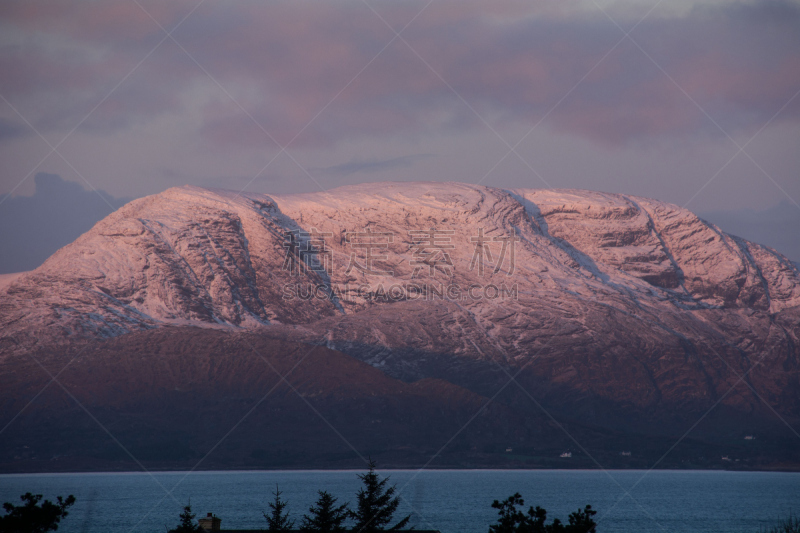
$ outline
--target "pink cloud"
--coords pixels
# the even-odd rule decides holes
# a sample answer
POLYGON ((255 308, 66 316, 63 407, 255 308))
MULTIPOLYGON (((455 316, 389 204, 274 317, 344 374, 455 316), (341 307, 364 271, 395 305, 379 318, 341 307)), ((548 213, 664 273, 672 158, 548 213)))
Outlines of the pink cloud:
MULTIPOLYGON (((327 145, 346 139, 416 133, 457 128, 483 127, 466 105, 398 39, 353 80, 390 40, 394 33, 362 2, 300 2, 204 4, 175 33, 175 38, 283 145, 295 137, 340 90, 338 98, 295 140, 298 145, 327 145)), ((447 82, 476 109, 495 120, 537 123, 604 55, 623 35, 606 18, 568 15, 564 5, 539 7, 535 17, 528 2, 470 2, 434 3, 406 30, 404 37, 447 82)), ((755 131, 800 88, 800 37, 795 30, 800 10, 791 4, 764 3, 758 5, 708 8, 683 18, 645 20, 631 36, 725 129, 755 131)), ((41 123, 53 123, 53 117, 79 116, 164 37, 154 22, 131 1, 51 4, 12 2, 2 6, 2 20, 24 32, 45 32, 75 49, 67 62, 56 48, 30 45, 0 48, 0 90, 12 100, 35 100, 45 94, 59 93, 70 106, 42 106, 41 123)), ((547 118, 548 127, 612 145, 641 139, 714 133, 716 128, 634 44, 625 40, 547 118)), ((214 88, 201 69, 176 46, 167 41, 93 117, 95 127, 121 127, 180 108, 191 89, 201 83, 214 88)), ((255 134, 250 118, 220 92, 219 100, 202 104, 200 135, 212 146, 263 144, 263 134, 255 134)), ((165 28, 172 28, 195 4, 153 2, 145 7, 165 28)), ((377 3, 374 9, 399 30, 424 3, 377 3)), ((780 120, 797 120, 800 113, 794 106, 780 120)))

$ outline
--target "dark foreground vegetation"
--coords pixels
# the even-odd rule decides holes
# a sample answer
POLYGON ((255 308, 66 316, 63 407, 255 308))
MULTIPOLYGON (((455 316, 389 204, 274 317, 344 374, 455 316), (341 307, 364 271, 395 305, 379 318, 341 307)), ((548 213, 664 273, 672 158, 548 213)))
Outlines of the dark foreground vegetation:
POLYGON ((57 504, 45 499, 41 504, 43 496, 26 493, 19 498, 23 501, 23 505, 16 506, 8 502, 2 504, 6 514, 0 518, 0 533, 43 533, 57 530, 59 522, 68 515, 67 509, 75 503, 75 497, 71 495, 64 499, 60 496, 57 497, 57 504))
POLYGON ((496 499, 492 504, 493 508, 498 509, 499 517, 497 524, 490 526, 489 533, 596 533, 596 524, 592 518, 596 513, 590 505, 569 515, 568 524, 563 524, 557 517, 552 523, 547 524, 547 511, 539 506, 529 508, 525 514, 521 509, 524 505, 524 501, 518 492, 501 502, 496 499))
MULTIPOLYGON (((352 509, 349 502, 340 504, 336 498, 326 491, 319 491, 317 500, 303 516, 299 525, 289 516, 288 502, 283 499, 279 486, 273 493, 273 500, 268 503, 269 511, 262 513, 266 522, 266 531, 275 532, 289 532, 293 531, 312 532, 330 532, 353 531, 361 533, 370 533, 382 531, 404 531, 412 515, 406 516, 395 522, 394 516, 400 504, 399 496, 395 496, 397 486, 388 486, 389 477, 381 478, 375 470, 376 465, 374 461, 370 461, 367 473, 357 475, 363 484, 356 496, 356 504, 352 509)), ((198 525, 194 525, 194 517, 191 513, 191 508, 188 504, 180 516, 180 524, 168 533, 188 533, 205 531, 198 525)))
POLYGON ((787 519, 783 521, 779 524, 767 529, 763 530, 763 533, 800 533, 800 517, 794 515, 790 515, 787 519))
MULTIPOLYGON (((356 495, 356 503, 352 508, 349 502, 341 503, 327 491, 320 490, 316 501, 298 521, 290 516, 288 503, 277 485, 267 511, 262 512, 266 528, 258 531, 303 533, 328 532, 374 533, 384 531, 407 531, 411 515, 395 520, 395 514, 400 504, 400 499, 395 485, 388 486, 389 477, 382 478, 375 470, 376 462, 370 461, 367 473, 357 475, 363 484, 356 495)), ((539 506, 524 508, 525 502, 518 492, 501 501, 494 500, 491 507, 498 510, 498 520, 488 528, 488 533, 597 533, 597 525, 593 517, 598 513, 589 505, 570 514, 566 523, 557 518, 548 523, 547 511, 539 506)), ((20 497, 24 505, 2 504, 6 514, 0 517, 0 533, 44 533, 58 530, 61 520, 69 515, 67 509, 76 502, 72 494, 65 499, 58 495, 55 503, 43 499, 42 495, 27 493, 20 497)), ((211 529, 211 521, 217 521, 212 530, 233 531, 221 529, 219 519, 211 517, 197 521, 188 503, 179 516, 179 523, 171 529, 165 527, 168 533, 201 533, 211 529), (201 526, 201 521, 206 521, 205 527, 201 526)), ((800 518, 792 514, 788 519, 759 533, 800 533, 800 518)))

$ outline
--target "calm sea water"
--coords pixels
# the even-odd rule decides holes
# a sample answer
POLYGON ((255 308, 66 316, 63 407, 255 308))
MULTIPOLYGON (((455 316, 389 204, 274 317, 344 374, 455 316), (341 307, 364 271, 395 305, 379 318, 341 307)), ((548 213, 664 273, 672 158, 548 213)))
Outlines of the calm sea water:
MULTIPOLYGON (((484 470, 434 471, 384 471, 402 492, 401 514, 413 514, 412 523, 419 529, 440 529, 443 533, 486 532, 497 515, 490 502, 520 491, 527 503, 546 507, 549 516, 565 519, 570 512, 591 503, 598 512, 599 532, 754 532, 794 513, 800 513, 800 474, 681 471, 618 471, 607 473, 592 471, 511 471, 484 470)), ((296 519, 312 504, 318 490, 327 490, 343 501, 353 501, 360 484, 355 471, 260 471, 256 472, 133 473, 0 475, 0 502, 17 500, 20 494, 30 491, 52 499, 57 495, 75 494, 77 502, 59 529, 60 533, 165 532, 165 526, 174 527, 182 505, 189 501, 199 517, 211 511, 223 519, 223 528, 259 528, 265 525, 262 513, 277 483, 296 519), (171 490, 175 499, 165 494, 171 490)))

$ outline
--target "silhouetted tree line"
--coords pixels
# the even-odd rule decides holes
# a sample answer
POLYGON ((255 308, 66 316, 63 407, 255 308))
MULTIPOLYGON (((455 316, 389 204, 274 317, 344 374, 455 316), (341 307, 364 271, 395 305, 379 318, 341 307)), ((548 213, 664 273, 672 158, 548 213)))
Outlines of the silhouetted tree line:
MULTIPOLYGON (((357 475, 363 484, 356 496, 357 505, 351 509, 349 502, 339 504, 337 499, 326 491, 318 491, 318 499, 303 516, 298 531, 309 532, 332 532, 351 531, 359 533, 375 533, 383 531, 404 531, 412 516, 406 516, 390 527, 400 503, 399 496, 395 496, 397 486, 387 486, 389 478, 381 478, 375 471, 376 463, 370 460, 367 473, 357 475), (345 528, 345 523, 350 520, 355 523, 345 528)), ((592 518, 596 513, 589 505, 571 514, 566 525, 557 519, 546 525, 547 513, 542 507, 530 508, 527 513, 516 508, 525 505, 522 497, 517 493, 501 502, 494 500, 492 507, 498 509, 499 517, 497 524, 490 526, 489 533, 596 533, 596 524, 592 518)), ((267 523, 267 532, 284 532, 295 531, 296 521, 290 518, 287 501, 282 498, 282 492, 276 487, 273 501, 268 503, 269 511, 262 513, 267 523)), ((202 531, 199 526, 194 526, 190 507, 186 506, 181 517, 181 525, 168 533, 189 533, 202 531)))
MULTIPOLYGON (((376 463, 370 460, 367 473, 358 475, 363 485, 356 495, 357 505, 351 510, 349 502, 338 505, 338 500, 326 491, 319 491, 317 501, 302 518, 300 529, 305 532, 335 532, 346 531, 345 522, 351 519, 354 523, 349 529, 362 533, 372 533, 382 531, 400 531, 409 523, 411 516, 406 516, 388 528, 400 503, 399 496, 395 496, 396 486, 387 486, 389 478, 381 478, 375 471, 376 463)), ((281 491, 276 487, 274 502, 269 503, 270 512, 264 514, 270 532, 283 532, 293 530, 295 522, 288 517, 287 502, 281 499, 281 491)))
MULTIPOLYGON (((374 533, 382 531, 404 531, 412 516, 408 515, 389 527, 399 506, 399 498, 396 494, 396 486, 387 486, 389 478, 381 478, 375 471, 376 464, 370 460, 367 473, 358 475, 363 485, 356 495, 357 505, 352 510, 349 503, 338 504, 338 500, 326 491, 318 491, 318 499, 303 516, 299 527, 302 532, 332 532, 351 531, 359 533, 374 533), (346 529, 345 523, 351 520, 355 523, 346 529)), ((593 518, 596 513, 589 504, 570 514, 566 524, 556 518, 548 525, 546 509, 531 506, 524 512, 524 500, 518 492, 502 501, 494 500, 492 507, 498 510, 498 521, 489 527, 489 533, 596 533, 596 523, 593 518)), ((42 495, 27 493, 20 497, 24 505, 2 504, 6 514, 0 517, 0 533, 44 533, 57 530, 62 519, 70 513, 66 510, 76 502, 72 494, 65 499, 59 496, 55 503, 48 500, 42 501, 42 495)), ((267 523, 266 531, 277 532, 295 531, 295 520, 290 519, 287 502, 281 498, 282 492, 276 487, 273 501, 268 504, 270 511, 262 513, 267 523)), ((167 533, 200 533, 204 531, 195 520, 191 505, 187 503, 179 517, 179 524, 167 533)), ((763 529, 760 533, 800 533, 800 518, 792 514, 788 519, 769 529, 763 529)))
MULTIPOLYGON (((357 505, 351 510, 349 502, 339 504, 337 499, 326 491, 318 491, 318 499, 309 509, 308 513, 303 515, 299 528, 302 532, 337 532, 349 530, 361 533, 374 533, 382 531, 401 531, 406 527, 412 516, 408 515, 389 527, 400 504, 399 496, 395 496, 397 486, 387 486, 389 478, 381 478, 375 471, 376 463, 370 460, 367 473, 357 475, 363 484, 356 495, 357 505), (347 521, 355 522, 349 528, 344 527, 347 521)), ((280 532, 295 531, 296 521, 290 518, 287 501, 282 498, 283 492, 276 487, 273 501, 268 503, 269 512, 263 512, 268 532, 280 532)), ((181 512, 179 525, 167 533, 198 533, 203 531, 194 520, 190 504, 181 512)))

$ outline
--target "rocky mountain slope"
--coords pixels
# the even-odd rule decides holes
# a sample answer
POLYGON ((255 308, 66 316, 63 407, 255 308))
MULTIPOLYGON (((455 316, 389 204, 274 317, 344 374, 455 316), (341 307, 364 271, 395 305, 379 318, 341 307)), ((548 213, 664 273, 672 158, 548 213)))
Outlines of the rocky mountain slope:
MULTIPOLYGON (((19 412, 29 400, 46 386, 50 378, 38 363, 54 375, 60 371, 59 385, 49 385, 0 441, 0 471, 99 469, 107 470, 138 469, 133 459, 147 463, 149 468, 192 468, 200 463, 202 469, 285 467, 361 467, 360 455, 374 454, 384 464, 422 464, 478 412, 487 399, 443 380, 426 379, 410 384, 393 379, 376 369, 336 351, 263 336, 205 329, 168 327, 154 331, 140 332, 83 348, 78 358, 64 370, 63 358, 38 352, 34 357, 0 363, 0 385, 5 399, 4 412, 19 412), (92 414, 96 422, 69 397, 70 393, 92 414)), ((559 450, 565 438, 550 429, 548 438, 539 438, 547 424, 542 415, 525 417, 499 402, 486 406, 486 414, 472 421, 462 437, 451 444, 459 460, 470 454, 472 462, 488 464, 493 449, 532 440, 559 450)))
MULTIPOLYGON (((637 197, 572 190, 507 190, 454 183, 380 183, 305 195, 272 196, 182 187, 129 203, 37 268, 0 289, 0 353, 7 371, 27 353, 49 353, 91 343, 90 352, 119 336, 154 334, 165 327, 194 326, 234 335, 245 332, 337 350, 408 383, 431 377, 489 399, 516 374, 519 384, 505 405, 535 402, 556 418, 597 430, 664 436, 679 435, 712 406, 728 418, 709 417, 708 438, 741 440, 753 428, 770 434, 774 445, 800 417, 800 274, 796 266, 776 251, 727 234, 677 206, 637 197)), ((535 416, 526 406, 522 416, 535 416)))

